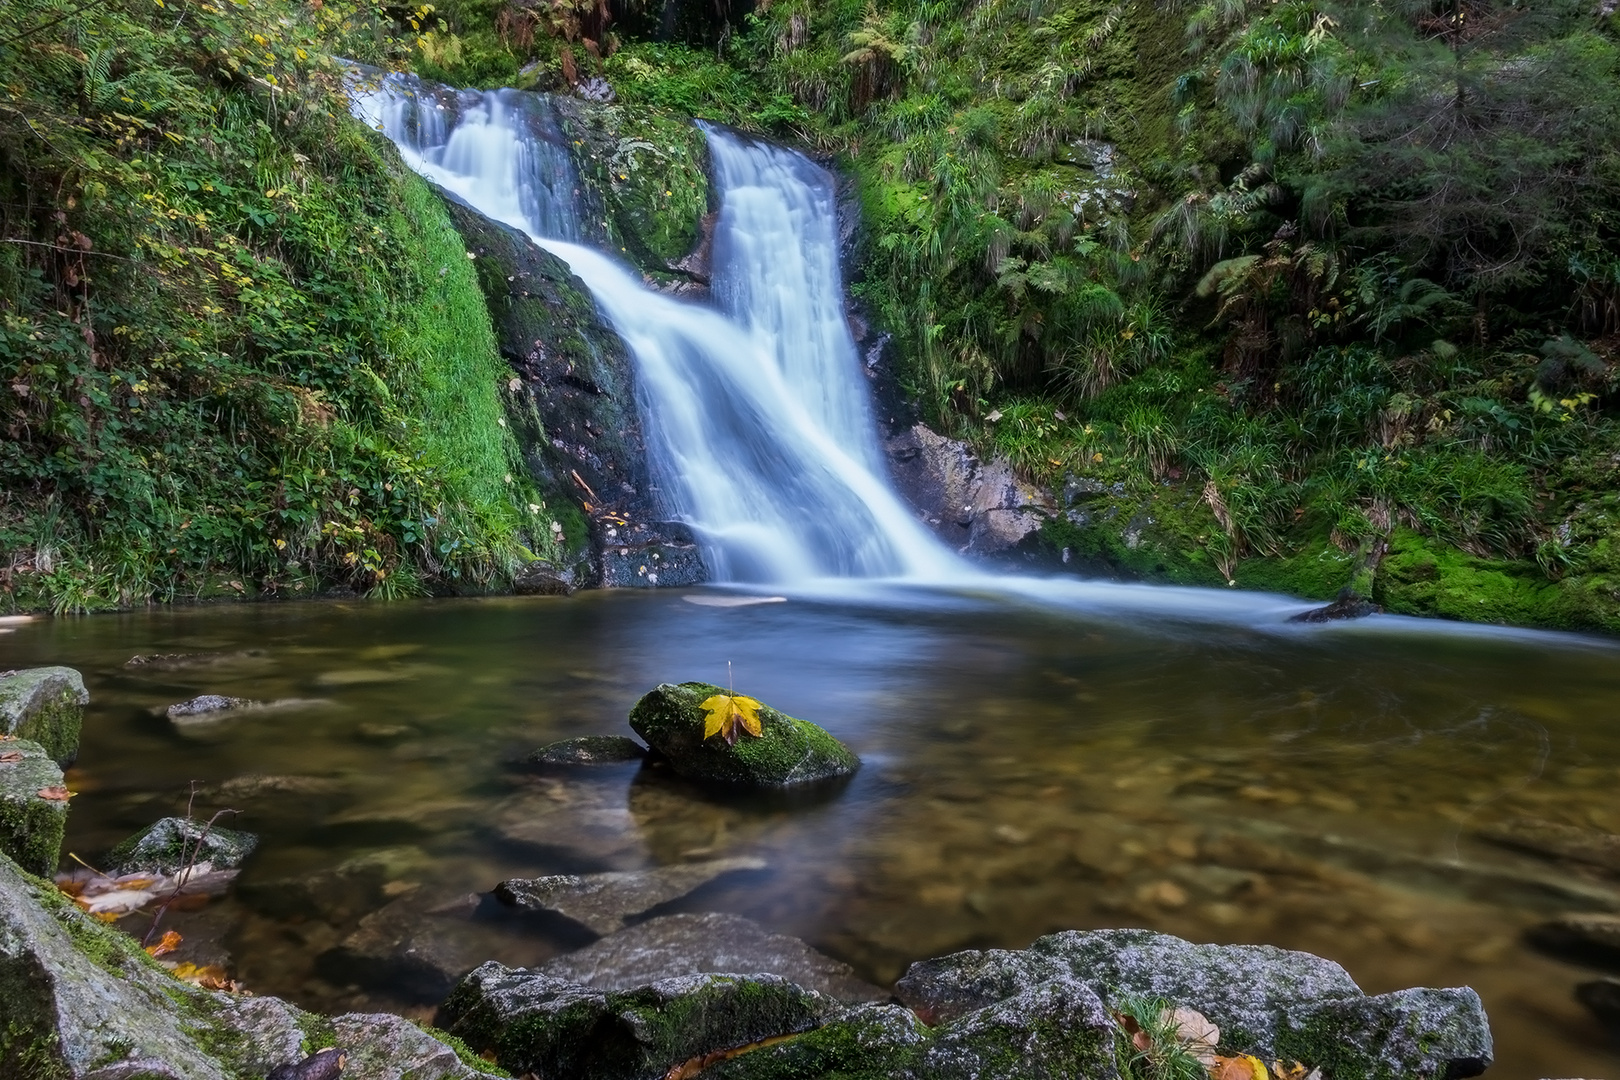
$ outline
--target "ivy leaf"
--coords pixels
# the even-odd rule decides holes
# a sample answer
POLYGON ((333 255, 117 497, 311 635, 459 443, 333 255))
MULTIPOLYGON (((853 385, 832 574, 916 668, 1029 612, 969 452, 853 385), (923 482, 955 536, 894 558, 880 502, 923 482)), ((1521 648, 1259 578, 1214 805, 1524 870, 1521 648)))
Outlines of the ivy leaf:
POLYGON ((758 713, 762 703, 748 696, 716 694, 703 701, 699 707, 706 711, 704 740, 719 734, 730 745, 734 745, 741 730, 745 730, 751 735, 757 737, 762 736, 762 728, 758 713))

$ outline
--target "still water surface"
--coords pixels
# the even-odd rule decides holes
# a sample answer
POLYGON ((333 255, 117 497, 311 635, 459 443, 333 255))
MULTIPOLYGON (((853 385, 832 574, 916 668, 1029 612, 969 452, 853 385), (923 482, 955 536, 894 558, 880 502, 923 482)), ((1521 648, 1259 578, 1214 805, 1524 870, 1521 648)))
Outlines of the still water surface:
POLYGON ((227 958, 246 987, 323 1009, 391 1008, 426 1017, 431 1007, 399 980, 370 986, 336 948, 402 934, 446 954, 533 964, 569 943, 458 900, 511 876, 648 866, 722 855, 762 855, 770 869, 714 883, 672 910, 731 910, 807 940, 885 985, 914 960, 964 947, 1018 947, 1053 929, 1143 925, 1200 941, 1268 943, 1309 950, 1342 962, 1369 993, 1422 984, 1475 986, 1494 1021, 1500 1077, 1614 1076, 1620 1057, 1571 994, 1589 973, 1522 945, 1523 929, 1560 911, 1620 909, 1620 881, 1482 842, 1478 829, 1525 817, 1620 833, 1620 647, 1556 634, 1455 632, 1383 618, 1346 628, 1284 630, 1276 619, 1219 624, 1063 613, 1002 597, 924 593, 716 608, 689 603, 681 593, 613 593, 388 604, 309 603, 188 609, 36 622, 0 638, 0 668, 54 662, 80 667, 92 692, 67 847, 90 861, 157 816, 182 810, 195 780, 199 813, 230 805, 263 842, 233 898, 179 918, 200 960, 227 958), (861 753, 867 765, 838 797, 811 806, 715 802, 661 773, 623 766, 571 777, 529 775, 513 764, 535 746, 571 735, 629 733, 623 717, 640 694, 658 681, 724 680, 730 660, 737 689, 825 726, 861 753), (161 709, 202 692, 298 703, 180 731, 161 709), (125 668, 132 654, 222 653, 189 666, 125 668), (359 920, 387 904, 392 913, 357 943, 359 920))

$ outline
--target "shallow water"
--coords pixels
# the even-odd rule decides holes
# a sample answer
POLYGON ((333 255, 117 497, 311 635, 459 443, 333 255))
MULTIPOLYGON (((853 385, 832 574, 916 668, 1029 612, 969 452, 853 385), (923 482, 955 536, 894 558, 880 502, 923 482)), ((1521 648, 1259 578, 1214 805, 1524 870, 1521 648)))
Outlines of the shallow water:
POLYGON ((204 960, 226 955, 247 987, 324 1009, 389 1007, 427 1016, 424 1002, 355 985, 344 965, 318 959, 385 903, 443 929, 442 940, 511 963, 534 963, 568 946, 534 925, 485 918, 454 901, 510 877, 757 853, 771 868, 710 885, 673 910, 730 910, 805 939, 885 984, 914 960, 963 947, 1020 946, 1051 930, 1140 924, 1202 941, 1263 942, 1309 950, 1342 962, 1370 993, 1419 984, 1475 986, 1497 1033, 1497 1077, 1611 1076, 1620 1060, 1571 993, 1590 973, 1526 949, 1521 931, 1556 911, 1620 909, 1620 882, 1483 843, 1475 830, 1497 819, 1528 817, 1620 832, 1620 647, 1568 636, 1462 631, 1384 618, 1344 628, 1286 630, 1287 601, 1214 594, 1190 607, 1170 592, 1024 584, 1046 607, 990 590, 971 595, 893 589, 740 607, 690 604, 673 592, 371 604, 325 602, 174 610, 32 623, 0 638, 0 668, 58 662, 81 668, 92 692, 67 846, 89 862, 158 815, 183 810, 194 780, 199 814, 230 805, 264 842, 232 899, 176 919, 204 960), (724 680, 730 660, 737 689, 825 726, 861 753, 867 766, 835 799, 808 806, 713 802, 661 774, 620 766, 570 779, 529 776, 511 764, 534 746, 573 735, 629 732, 623 718, 640 693, 659 681, 724 680), (177 732, 160 709, 203 692, 299 703, 177 732), (167 669, 123 667, 134 653, 223 653, 212 663, 167 669))

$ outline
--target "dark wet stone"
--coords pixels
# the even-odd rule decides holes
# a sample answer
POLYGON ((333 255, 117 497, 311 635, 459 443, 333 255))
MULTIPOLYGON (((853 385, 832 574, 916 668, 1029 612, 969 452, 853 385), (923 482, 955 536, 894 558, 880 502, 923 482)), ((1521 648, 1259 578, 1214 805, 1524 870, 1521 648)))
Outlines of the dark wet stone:
POLYGON ((1288 621, 1298 623, 1322 623, 1357 619, 1378 613, 1381 609, 1370 600, 1346 588, 1331 604, 1291 616, 1288 621))
POLYGON ((420 848, 407 846, 373 851, 347 860, 333 868, 301 876, 261 880, 246 876, 237 883, 237 895, 240 900, 257 911, 275 918, 307 918, 313 916, 339 926, 351 923, 385 903, 385 888, 392 882, 404 882, 429 867, 433 860, 420 848))
POLYGON ((427 1003, 439 1003, 469 971, 489 959, 490 941, 465 919, 481 902, 475 893, 434 905, 417 896, 403 897, 362 918, 357 929, 338 946, 316 957, 317 972, 336 985, 356 984, 377 989, 401 999, 427 1003))
POLYGON ((1483 839, 1547 858, 1573 860, 1620 873, 1620 835, 1556 823, 1526 818, 1517 818, 1485 827, 1478 832, 1483 839))
POLYGON ((1562 915, 1531 928, 1526 933, 1526 939, 1535 947, 1564 959, 1593 966, 1620 968, 1620 914, 1604 913, 1572 913, 1562 915))
POLYGON ((849 778, 861 766, 858 756, 817 725, 788 716, 765 704, 758 710, 763 734, 757 737, 743 733, 732 746, 718 736, 704 739, 705 715, 699 704, 711 696, 728 691, 708 683, 690 682, 679 684, 662 684, 642 697, 630 713, 629 723, 651 748, 666 757, 676 772, 696 781, 739 788, 786 789, 849 778))
POLYGON ((165 713, 170 720, 179 723, 192 723, 220 718, 227 712, 260 707, 260 703, 252 700, 218 695, 202 695, 185 702, 169 706, 165 713))
POLYGON ((77 758, 84 705, 90 700, 80 673, 72 668, 56 666, 0 672, 0 734, 31 740, 39 744, 52 759, 65 768, 77 758))
POLYGON ((1477 995, 1470 989, 1415 989, 1368 998, 1339 965, 1313 955, 1265 946, 1196 945, 1145 929, 1058 933, 1041 938, 1024 951, 968 951, 914 965, 896 987, 900 1000, 941 1022, 1002 999, 1020 987, 1068 974, 1102 992, 1157 996, 1198 1010, 1221 1028, 1223 1045, 1268 1059, 1275 1056, 1321 1065, 1333 1076, 1404 1077, 1445 1080, 1475 1075, 1492 1059, 1489 1026, 1477 995))
POLYGON ((41 798, 39 791, 62 787, 63 775, 57 763, 40 744, 27 739, 10 738, 0 741, 0 755, 17 755, 16 761, 0 761, 0 851, 31 873, 48 876, 57 870, 68 810, 68 801, 41 798))
POLYGON ((1620 978, 1607 977, 1577 984, 1574 997, 1582 1004, 1616 1037, 1620 1037, 1620 978))
POLYGON ((207 862, 216 870, 238 869, 258 846, 258 838, 253 834, 209 824, 205 821, 170 817, 162 819, 119 844, 103 860, 103 869, 118 874, 140 871, 155 871, 168 875, 175 874, 189 865, 207 862))
POLYGON ((588 1077, 592 1080, 655 1080, 686 1061, 714 1050, 736 1047, 817 1027, 838 1010, 836 1003, 773 976, 694 975, 667 979, 628 991, 598 991, 536 972, 510 968, 491 962, 473 971, 442 1005, 439 1019, 449 1032, 463 1039, 475 1052, 494 1051, 497 1063, 515 1074, 530 1072, 546 1077, 588 1077))
POLYGON ((1113 1026, 1106 1009, 1092 988, 1072 977, 1060 977, 1033 985, 1011 997, 973 1013, 944 1028, 905 1075, 916 1080, 1056 1080, 1073 1077, 1101 1080, 1118 1076, 1113 1053, 1113 1026))
POLYGON ((558 875, 533 879, 515 879, 502 882, 495 888, 495 896, 505 904, 525 910, 559 916, 603 936, 622 929, 627 919, 684 896, 728 873, 763 869, 767 864, 758 858, 738 857, 673 865, 651 869, 579 875, 558 875))
POLYGON ((850 966, 823 955, 796 938, 772 933, 749 919, 726 913, 663 915, 612 934, 584 948, 555 959, 538 968, 539 972, 602 990, 623 990, 654 982, 660 978, 703 973, 770 974, 835 999, 847 1001, 886 1001, 888 993, 856 977, 850 966))
POLYGON ((532 752, 525 760, 529 766, 541 769, 560 766, 614 764, 642 761, 646 756, 646 749, 626 736, 585 736, 551 743, 532 752))
POLYGON ((570 580, 549 564, 537 561, 526 564, 513 575, 513 591, 519 595, 567 596, 572 594, 574 587, 570 580))

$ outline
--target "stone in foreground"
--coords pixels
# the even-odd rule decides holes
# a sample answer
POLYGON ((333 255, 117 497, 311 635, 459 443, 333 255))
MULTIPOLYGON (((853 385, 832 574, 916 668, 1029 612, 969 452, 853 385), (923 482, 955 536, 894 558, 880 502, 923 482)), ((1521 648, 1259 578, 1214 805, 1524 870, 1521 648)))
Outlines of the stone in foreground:
POLYGON ((626 736, 584 736, 551 743, 532 752, 525 760, 527 765, 536 769, 550 769, 574 766, 629 763, 642 761, 646 756, 645 748, 626 736))
POLYGON ((858 756, 820 727, 764 705, 758 710, 763 735, 756 737, 743 733, 732 746, 719 736, 704 739, 705 715, 700 704, 711 696, 729 692, 708 683, 689 682, 680 684, 661 684, 640 699, 630 713, 629 723, 653 750, 667 757, 677 773, 697 781, 737 788, 785 790, 850 777, 861 766, 858 756))
POLYGON ((202 821, 173 817, 162 819, 119 844, 102 861, 108 871, 119 874, 140 871, 153 871, 172 876, 193 864, 208 863, 216 870, 238 869, 257 847, 258 838, 250 833, 228 829, 202 821))
POLYGON ((728 873, 764 869, 765 861, 750 857, 733 857, 633 871, 620 871, 581 875, 558 875, 534 879, 511 879, 498 885, 494 893, 504 904, 530 911, 547 913, 563 917, 601 936, 623 929, 627 919, 685 895, 728 873))
POLYGON ((751 920, 728 913, 662 915, 626 929, 540 966, 539 972, 601 990, 625 990, 668 977, 710 973, 771 974, 834 999, 851 1002, 888 1000, 888 993, 858 978, 849 966, 820 953, 796 938, 772 933, 751 920))
POLYGON ((9 738, 0 741, 0 759, 15 756, 15 760, 0 760, 0 852, 14 860, 29 872, 45 876, 55 873, 59 861, 68 808, 67 800, 41 797, 40 791, 62 788, 63 773, 43 746, 30 740, 9 738))
POLYGON ((1009 997, 1031 983, 1072 975, 1106 994, 1118 992, 1155 996, 1200 1011, 1221 1029, 1223 1046, 1266 1059, 1281 1058, 1320 1067, 1336 1080, 1454 1080, 1481 1074, 1494 1057, 1489 1026, 1477 995, 1471 989, 1415 989, 1367 997, 1339 965, 1313 955, 1265 946, 1198 945, 1143 929, 1058 933, 1039 939, 1026 951, 967 951, 913 965, 897 986, 897 996, 924 1016, 943 1021, 1009 997))
POLYGON ((488 962, 472 972, 442 1005, 441 1018, 449 1032, 465 1041, 476 1052, 494 1051, 497 1063, 515 1074, 533 1073, 542 1078, 589 1078, 593 1080, 658 1080, 684 1062, 719 1049, 732 1048, 816 1028, 839 1008, 834 1002, 773 976, 699 975, 670 978, 624 992, 596 990, 535 972, 488 962))
POLYGON ((204 1080, 261 1077, 335 1043, 350 1053, 343 1080, 473 1080, 483 1073, 459 1060, 453 1048, 398 1017, 348 1015, 324 1021, 275 998, 238 996, 205 990, 177 980, 143 952, 135 940, 83 913, 47 881, 25 875, 11 860, 0 857, 0 1075, 9 1080, 204 1080))
POLYGON ((84 707, 89 698, 80 672, 66 667, 44 667, 0 673, 0 735, 10 735, 38 742, 50 757, 64 768, 76 760, 84 707))

